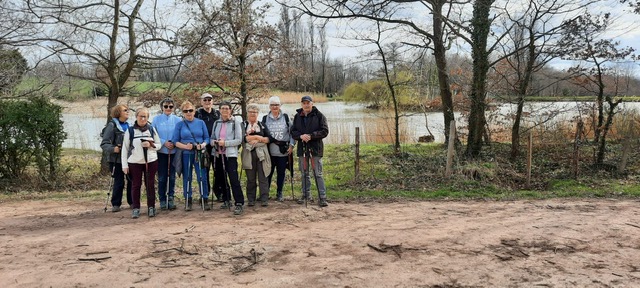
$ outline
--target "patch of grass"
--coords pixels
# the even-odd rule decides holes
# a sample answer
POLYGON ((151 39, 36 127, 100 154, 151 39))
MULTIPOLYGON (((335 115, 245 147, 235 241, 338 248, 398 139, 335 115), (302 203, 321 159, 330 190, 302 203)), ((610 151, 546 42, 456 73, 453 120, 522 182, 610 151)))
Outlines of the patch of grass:
MULTIPOLYGON (((620 197, 640 197, 637 157, 630 157, 629 169, 622 176, 610 171, 597 170, 585 162, 579 180, 572 180, 567 170, 566 155, 563 146, 555 153, 548 152, 534 157, 534 169, 530 188, 525 189, 525 165, 508 161, 508 145, 495 144, 485 150, 481 158, 470 162, 458 157, 452 177, 444 177, 446 153, 442 144, 419 144, 403 145, 400 154, 395 155, 391 145, 369 144, 360 146, 360 177, 355 179, 354 159, 355 145, 342 144, 337 145, 325 145, 323 161, 325 181, 330 201, 394 201, 400 199, 430 200, 461 200, 468 199, 501 200, 561 198, 620 197)), ((0 195, 0 201, 52 198, 57 199, 70 199, 99 198, 104 196, 109 185, 109 176, 99 173, 100 152, 76 149, 64 149, 61 161, 63 169, 54 190, 44 191, 38 188, 38 177, 34 176, 11 183, 1 182, 0 186, 5 187, 0 195)), ((294 174, 294 192, 296 199, 301 195, 300 174, 296 158, 294 174)), ((287 175, 283 194, 291 199, 291 183, 287 175)), ((312 196, 317 197, 317 189, 312 179, 312 196)), ((275 179, 272 184, 271 196, 276 197, 275 179)), ((180 194, 182 182, 179 178, 176 189, 180 194)), ((246 175, 240 181, 246 186, 246 175)))

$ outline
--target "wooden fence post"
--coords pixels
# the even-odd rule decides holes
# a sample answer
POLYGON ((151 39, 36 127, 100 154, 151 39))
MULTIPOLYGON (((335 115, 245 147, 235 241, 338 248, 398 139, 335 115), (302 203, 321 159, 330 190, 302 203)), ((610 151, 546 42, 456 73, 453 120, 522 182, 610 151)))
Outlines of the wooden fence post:
POLYGON ((354 178, 356 182, 359 181, 360 168, 359 161, 360 155, 359 150, 360 146, 359 127, 355 127, 355 161, 354 165, 355 169, 355 176, 354 178))
POLYGON ((573 175, 574 179, 578 179, 579 175, 580 153, 580 147, 581 137, 584 123, 580 120, 577 124, 576 133, 574 139, 574 149, 572 162, 573 166, 573 175))
POLYGON ((531 179, 532 163, 532 159, 533 139, 533 133, 529 131, 528 140, 528 146, 526 170, 527 175, 526 178, 526 185, 528 189, 531 187, 531 179))
POLYGON ((456 129, 455 122, 453 119, 450 123, 450 130, 449 139, 447 153, 447 160, 445 174, 446 177, 451 177, 452 173, 453 160, 455 152, 455 141, 456 129))

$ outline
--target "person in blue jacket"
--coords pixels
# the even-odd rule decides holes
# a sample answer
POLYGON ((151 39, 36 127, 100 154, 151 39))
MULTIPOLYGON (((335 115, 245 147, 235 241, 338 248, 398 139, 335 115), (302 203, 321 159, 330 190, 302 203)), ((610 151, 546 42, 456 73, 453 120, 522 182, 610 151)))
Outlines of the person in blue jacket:
POLYGON ((186 200, 185 205, 185 211, 192 211, 192 200, 192 167, 195 167, 198 184, 199 193, 203 202, 204 209, 209 210, 208 199, 209 194, 207 181, 205 175, 206 171, 205 166, 201 164, 207 158, 205 152, 206 145, 210 142, 210 139, 205 122, 199 119, 195 118, 195 108, 191 102, 185 101, 181 106, 184 119, 176 124, 173 135, 172 140, 176 147, 182 150, 183 193, 186 200))
POLYGON ((153 128, 155 128, 160 138, 162 148, 158 152, 158 193, 160 204, 160 209, 163 210, 167 209, 172 210, 176 209, 174 197, 175 193, 175 187, 176 173, 174 164, 176 149, 172 139, 175 125, 182 120, 174 114, 175 103, 172 98, 167 98, 160 101, 161 114, 154 117, 152 123, 153 128))

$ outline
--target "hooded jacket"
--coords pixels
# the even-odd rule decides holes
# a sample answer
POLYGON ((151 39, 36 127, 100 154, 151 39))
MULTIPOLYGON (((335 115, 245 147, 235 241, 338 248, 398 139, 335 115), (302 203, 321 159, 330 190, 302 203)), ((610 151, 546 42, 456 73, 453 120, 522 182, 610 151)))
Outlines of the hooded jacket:
POLYGON ((125 132, 117 118, 113 118, 106 126, 104 132, 102 136, 101 148, 103 152, 108 154, 108 162, 113 163, 121 163, 121 157, 120 153, 114 153, 114 147, 120 146, 122 152, 122 146, 125 132))

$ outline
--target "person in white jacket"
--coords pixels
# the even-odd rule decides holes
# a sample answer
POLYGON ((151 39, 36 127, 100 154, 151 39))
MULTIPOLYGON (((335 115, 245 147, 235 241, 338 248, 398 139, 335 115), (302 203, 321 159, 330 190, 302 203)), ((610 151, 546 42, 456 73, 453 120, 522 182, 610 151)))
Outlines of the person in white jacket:
POLYGON ((125 174, 130 174, 132 183, 132 195, 133 205, 132 218, 138 218, 140 214, 140 201, 142 180, 144 175, 147 198, 148 213, 148 217, 153 217, 156 215, 155 202, 155 190, 154 183, 155 175, 158 169, 158 158, 157 151, 161 149, 161 142, 157 132, 148 122, 149 116, 149 112, 147 108, 138 108, 136 111, 136 119, 133 126, 128 129, 125 133, 123 141, 123 147, 121 155, 122 165, 122 169, 125 174))

